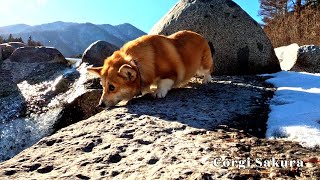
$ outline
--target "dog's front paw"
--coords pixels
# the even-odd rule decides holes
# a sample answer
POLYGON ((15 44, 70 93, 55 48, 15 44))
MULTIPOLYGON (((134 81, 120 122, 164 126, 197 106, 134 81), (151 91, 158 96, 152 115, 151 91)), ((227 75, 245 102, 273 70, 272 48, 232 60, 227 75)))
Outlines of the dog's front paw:
POLYGON ((157 89, 156 91, 152 93, 152 96, 155 98, 164 98, 166 95, 168 91, 166 90, 161 89, 163 90, 160 89, 160 90, 157 89))
POLYGON ((172 87, 174 83, 175 82, 171 79, 163 79, 159 81, 157 87, 156 91, 153 93, 153 97, 158 98, 164 98, 168 92, 172 87))
POLYGON ((205 75, 203 80, 202 83, 202 84, 206 84, 211 82, 212 80, 212 79, 211 75, 205 75))

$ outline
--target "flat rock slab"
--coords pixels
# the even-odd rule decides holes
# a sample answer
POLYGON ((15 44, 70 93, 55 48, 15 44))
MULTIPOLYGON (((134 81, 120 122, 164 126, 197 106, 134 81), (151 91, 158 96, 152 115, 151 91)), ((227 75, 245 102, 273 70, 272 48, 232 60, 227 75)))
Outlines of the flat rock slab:
POLYGON ((202 85, 199 79, 193 79, 189 85, 185 88, 171 90, 167 97, 163 99, 154 99, 147 95, 143 97, 132 100, 127 107, 129 113, 133 114, 155 116, 167 121, 176 121, 189 126, 209 130, 215 129, 218 125, 225 124, 242 129, 246 129, 258 137, 264 137, 265 131, 265 127, 268 111, 267 99, 272 97, 274 89, 261 78, 256 76, 219 76, 214 78, 214 82, 206 85, 202 85))
POLYGON ((63 128, 52 135, 44 138, 37 143, 6 162, 0 163, 0 177, 7 178, 65 179, 73 178, 90 179, 108 178, 125 179, 155 179, 159 178, 168 179, 182 179, 189 178, 194 179, 227 178, 232 179, 250 177, 320 177, 319 164, 315 163, 306 163, 303 168, 293 167, 257 167, 253 160, 257 158, 269 159, 273 157, 277 159, 304 159, 314 157, 319 157, 319 151, 306 149, 296 143, 281 141, 272 141, 257 137, 265 133, 265 123, 267 118, 268 110, 264 105, 272 92, 272 88, 265 84, 261 78, 253 76, 230 77, 224 76, 215 78, 213 83, 206 85, 193 84, 188 88, 179 89, 171 91, 165 99, 156 99, 146 96, 135 99, 126 106, 122 106, 101 112, 87 119, 63 128), (218 158, 244 159, 249 158, 253 161, 249 167, 240 170, 238 166, 222 167, 213 165, 214 160, 218 158))

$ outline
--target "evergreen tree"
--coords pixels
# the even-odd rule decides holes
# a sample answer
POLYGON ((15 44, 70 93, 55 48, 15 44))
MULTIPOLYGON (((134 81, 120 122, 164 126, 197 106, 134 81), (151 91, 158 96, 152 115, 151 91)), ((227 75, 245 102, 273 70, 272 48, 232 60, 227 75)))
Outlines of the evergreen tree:
POLYGON ((32 36, 29 36, 27 43, 28 46, 44 46, 38 41, 34 41, 32 40, 32 36))
POLYGON ((7 40, 7 42, 13 42, 14 40, 13 35, 11 34, 9 34, 9 36, 7 40))
POLYGON ((24 42, 21 37, 17 38, 16 37, 16 42, 19 42, 24 43, 24 42))
POLYGON ((32 38, 33 37, 29 36, 27 43, 28 46, 32 46, 32 38))

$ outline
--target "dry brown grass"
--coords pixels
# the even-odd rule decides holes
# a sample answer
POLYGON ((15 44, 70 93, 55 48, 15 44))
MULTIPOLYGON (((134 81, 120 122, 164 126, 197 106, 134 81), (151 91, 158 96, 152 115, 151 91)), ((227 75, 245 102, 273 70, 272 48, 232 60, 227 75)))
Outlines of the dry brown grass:
POLYGON ((320 45, 320 7, 316 8, 308 7, 302 10, 300 16, 295 13, 288 13, 284 16, 280 17, 275 17, 265 25, 264 30, 270 39, 274 47, 284 46, 293 43, 298 43, 299 45, 312 44, 320 45))

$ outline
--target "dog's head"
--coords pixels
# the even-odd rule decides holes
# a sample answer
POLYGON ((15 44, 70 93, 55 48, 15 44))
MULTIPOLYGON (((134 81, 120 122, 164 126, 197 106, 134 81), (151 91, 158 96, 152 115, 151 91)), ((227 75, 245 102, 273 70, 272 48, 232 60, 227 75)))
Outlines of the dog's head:
POLYGON ((103 87, 103 93, 100 99, 99 104, 100 107, 111 107, 123 100, 129 100, 140 93, 140 78, 139 71, 135 65, 126 60, 124 60, 122 56, 116 55, 115 54, 105 60, 104 66, 100 67, 96 67, 88 68, 87 70, 92 73, 99 75, 101 79, 101 83, 103 87))

